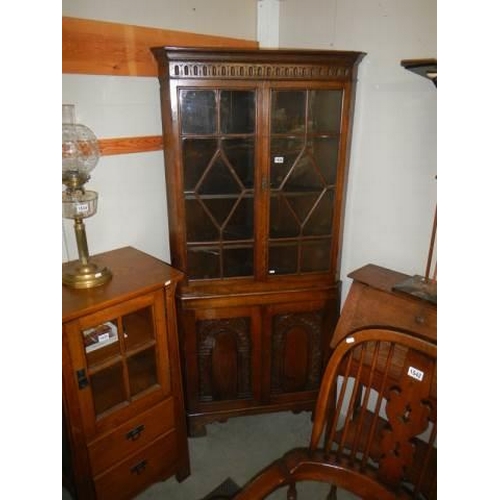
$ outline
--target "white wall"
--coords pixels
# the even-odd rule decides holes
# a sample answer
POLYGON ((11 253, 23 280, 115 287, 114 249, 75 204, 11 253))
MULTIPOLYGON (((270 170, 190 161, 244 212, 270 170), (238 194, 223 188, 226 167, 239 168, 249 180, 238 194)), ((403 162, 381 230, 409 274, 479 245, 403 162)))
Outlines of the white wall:
MULTIPOLYGON (((99 192, 98 213, 85 221, 90 255, 124 246, 131 245, 170 263, 166 198, 162 151, 101 157, 86 187, 99 192)), ((134 0, 62 0, 62 16, 99 20, 252 40, 256 40, 256 0, 191 0, 187 2, 180 0, 151 0, 141 3, 134 0)), ((99 138, 111 138, 132 136, 161 135, 159 86, 157 78, 80 75, 64 74, 62 78, 62 103, 75 104, 76 120, 90 127, 99 138)), ((78 257, 72 222, 63 218, 62 247, 62 261, 71 260, 78 257)))
POLYGON ((424 58, 437 58, 437 0, 310 0, 306 3, 301 0, 282 0, 280 7, 280 46, 361 51, 367 53, 359 68, 357 94, 347 198, 341 278, 345 281, 343 297, 351 283, 346 274, 365 264, 372 263, 410 274, 424 274, 436 200, 437 184, 436 176, 437 91, 430 81, 404 69, 400 64, 401 59, 424 58))

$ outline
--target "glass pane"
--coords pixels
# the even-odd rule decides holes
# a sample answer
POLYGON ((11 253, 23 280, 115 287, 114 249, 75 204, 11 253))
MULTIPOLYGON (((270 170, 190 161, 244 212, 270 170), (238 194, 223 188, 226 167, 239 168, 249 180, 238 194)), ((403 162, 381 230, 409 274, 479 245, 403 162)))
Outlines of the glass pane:
POLYGON ((334 194, 331 190, 326 192, 316 206, 304 227, 303 234, 307 236, 330 235, 332 231, 332 221, 334 197, 334 194))
POLYGON ((272 189, 280 188, 281 185, 302 151, 304 147, 305 142, 304 138, 273 138, 271 141, 271 164, 270 181, 272 189))
POLYGON ((218 228, 210 218, 200 201, 195 199, 185 199, 187 241, 192 242, 215 241, 219 240, 220 232, 218 228))
POLYGON ((217 228, 217 237, 212 238, 211 240, 218 239, 219 232, 218 229, 222 227, 228 218, 231 212, 237 203, 238 199, 234 197, 226 197, 222 198, 213 198, 211 199, 205 198, 200 202, 214 219, 218 225, 217 228))
POLYGON ((90 376, 90 382, 94 399, 95 412, 96 416, 125 401, 126 399, 126 394, 123 382, 122 365, 119 363, 106 368, 90 376))
POLYGON ((253 246, 248 247, 228 248, 224 249, 223 256, 224 267, 223 271, 225 277, 249 276, 253 275, 253 246))
POLYGON ((270 224, 269 233, 271 238, 295 237, 300 234, 300 225, 284 196, 271 196, 270 217, 270 224))
POLYGON ((180 104, 181 132, 185 134, 213 134, 216 130, 216 107, 215 92, 207 90, 180 90, 180 104))
POLYGON ((297 194, 287 195, 286 199, 291 208, 296 215, 301 224, 306 220, 310 213, 314 205, 318 199, 321 193, 311 193, 297 194))
POLYGON ((303 243, 301 255, 301 272, 315 272, 328 271, 330 267, 331 251, 331 239, 325 239, 323 240, 303 243))
POLYGON ((319 170, 326 184, 331 185, 336 184, 338 148, 338 138, 327 138, 323 137, 321 138, 315 138, 314 140, 310 141, 308 151, 314 159, 315 165, 319 170))
POLYGON ((202 195, 229 194, 239 194, 243 189, 238 177, 231 169, 229 165, 219 156, 215 162, 210 166, 206 174, 198 188, 198 193, 202 195))
POLYGON ((272 133, 305 133, 305 129, 306 91, 272 91, 272 102, 271 119, 272 117, 271 130, 272 133))
POLYGON ((221 111, 221 129, 222 133, 253 133, 255 121, 255 100, 253 91, 221 91, 220 101, 221 111))
POLYGON ((156 356, 155 348, 151 347, 128 358, 127 362, 129 375, 131 396, 134 396, 141 392, 146 390, 157 383, 156 356))
POLYGON ((153 311, 153 307, 147 307, 122 316, 125 345, 127 351, 138 347, 155 339, 155 332, 153 311))
POLYGON ((320 175, 311 156, 306 153, 303 153, 293 167, 291 173, 287 179, 283 188, 284 191, 289 192, 295 192, 316 191, 322 189, 324 184, 323 180, 320 175))
POLYGON ((290 243, 284 244, 272 244, 269 250, 269 274, 292 274, 297 273, 298 248, 296 244, 290 243))
POLYGON ((191 279, 211 279, 220 277, 220 252, 218 247, 205 247, 201 248, 188 248, 188 273, 191 279))
POLYGON ((254 211, 253 204, 253 198, 241 198, 236 207, 223 231, 223 240, 230 240, 253 239, 253 215, 254 211))
POLYGON ((340 133, 340 123, 342 100, 342 90, 314 90, 309 92, 309 121, 312 125, 310 130, 316 133, 340 133))
POLYGON ((183 139, 183 157, 184 179, 184 190, 188 192, 194 191, 215 154, 217 150, 217 142, 213 139, 183 139))
POLYGON ((242 185, 247 189, 252 189, 254 186, 254 138, 250 139, 222 139, 222 149, 230 164, 237 175, 242 185))
POLYGON ((82 331, 83 342, 87 359, 87 363, 90 369, 94 365, 107 361, 120 354, 120 346, 118 340, 118 333, 117 320, 112 320, 82 331))

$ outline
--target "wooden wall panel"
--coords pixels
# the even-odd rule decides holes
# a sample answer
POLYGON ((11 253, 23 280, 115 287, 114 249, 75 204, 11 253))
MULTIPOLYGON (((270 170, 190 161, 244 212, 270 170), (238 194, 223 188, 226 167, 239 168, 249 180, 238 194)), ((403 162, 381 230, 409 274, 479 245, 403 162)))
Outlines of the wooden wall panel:
POLYGON ((62 73, 133 76, 157 76, 157 66, 154 58, 150 51, 150 47, 170 45, 179 46, 241 47, 256 48, 259 44, 255 41, 161 29, 67 17, 62 17, 62 73))
MULTIPOLYGON (((157 77, 157 64, 149 48, 156 46, 196 46, 257 48, 259 44, 255 41, 169 30, 67 17, 62 17, 62 73, 102 75, 135 76, 157 77)), ((162 150, 162 136, 145 136, 141 137, 112 138, 98 140, 102 156, 162 150)))

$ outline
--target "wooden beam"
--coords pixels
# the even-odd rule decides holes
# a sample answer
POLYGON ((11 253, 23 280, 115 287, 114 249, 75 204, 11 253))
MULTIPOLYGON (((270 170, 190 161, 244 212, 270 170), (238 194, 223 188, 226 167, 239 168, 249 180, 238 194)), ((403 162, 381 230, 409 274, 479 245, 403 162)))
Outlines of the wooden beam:
POLYGON ((149 152, 163 149, 163 140, 161 135, 156 136, 128 137, 117 138, 99 139, 99 145, 101 156, 125 154, 143 152, 149 152))
POLYGON ((62 73, 132 76, 157 76, 157 64, 149 48, 157 46, 186 46, 231 47, 258 48, 256 41, 153 28, 67 17, 62 17, 62 73))

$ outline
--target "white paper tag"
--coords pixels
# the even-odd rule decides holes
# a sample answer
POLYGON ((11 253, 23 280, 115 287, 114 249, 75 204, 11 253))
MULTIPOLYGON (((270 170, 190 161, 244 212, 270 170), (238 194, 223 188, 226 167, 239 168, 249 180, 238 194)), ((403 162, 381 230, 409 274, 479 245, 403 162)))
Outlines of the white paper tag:
POLYGON ((276 156, 278 157, 274 157, 274 163, 280 164, 284 163, 284 157, 282 156, 276 156))
POLYGON ((411 366, 410 366, 407 374, 411 377, 417 380, 422 381, 424 376, 424 372, 418 369, 411 366))

